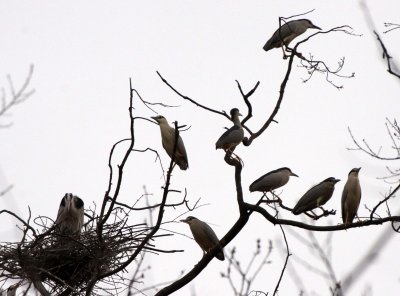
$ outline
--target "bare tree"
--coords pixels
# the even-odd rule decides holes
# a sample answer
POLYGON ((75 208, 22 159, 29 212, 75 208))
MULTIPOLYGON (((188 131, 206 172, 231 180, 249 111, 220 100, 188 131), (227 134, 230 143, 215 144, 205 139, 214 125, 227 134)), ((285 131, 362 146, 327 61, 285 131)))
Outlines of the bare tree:
MULTIPOLYGON (((135 286, 143 277, 146 269, 143 265, 143 258, 149 253, 175 253, 183 250, 167 250, 156 247, 155 243, 159 238, 173 236, 163 226, 177 221, 178 217, 168 221, 163 214, 167 207, 179 208, 186 213, 192 211, 199 206, 198 200, 194 203, 189 200, 186 189, 172 188, 173 172, 176 167, 172 158, 166 171, 160 166, 165 178, 165 182, 160 194, 160 203, 150 204, 146 199, 147 193, 139 195, 135 204, 124 204, 118 200, 121 188, 125 181, 124 173, 127 163, 142 153, 152 153, 159 159, 158 152, 150 147, 136 147, 135 137, 137 121, 146 121, 155 124, 151 120, 135 115, 134 107, 137 101, 150 109, 169 107, 161 103, 151 103, 144 100, 130 81, 128 115, 130 120, 129 136, 116 142, 111 148, 108 161, 109 178, 99 210, 94 207, 86 211, 87 221, 84 231, 80 237, 63 236, 54 231, 54 222, 50 218, 41 216, 32 220, 30 216, 24 219, 7 210, 1 210, 0 214, 9 214, 22 223, 22 237, 19 243, 0 243, 0 282, 4 283, 12 280, 16 280, 27 285, 26 292, 32 284, 42 295, 113 295, 126 292, 129 296, 136 293, 135 286), (142 224, 130 224, 129 214, 135 211, 148 211, 152 218, 142 224), (125 143, 125 153, 115 166, 115 149, 125 143), (182 197, 179 203, 168 203, 168 196, 176 194, 182 197), (134 268, 133 275, 129 278, 124 272, 128 268, 134 268), (139 201, 147 202, 144 206, 139 205, 139 201), (58 243, 61 237, 63 244, 58 243)), ((225 247, 243 230, 252 215, 258 215, 264 219, 266 224, 279 225, 287 254, 272 295, 277 295, 281 281, 285 274, 291 254, 285 229, 301 229, 309 231, 311 240, 318 256, 324 261, 331 284, 331 293, 341 293, 339 282, 325 254, 311 232, 332 232, 383 224, 400 222, 400 216, 392 215, 389 211, 384 215, 377 215, 376 210, 397 192, 398 188, 391 190, 387 197, 373 208, 370 216, 354 223, 323 226, 281 218, 283 211, 291 211, 275 193, 271 201, 265 193, 254 203, 245 202, 242 185, 242 174, 243 162, 228 149, 225 154, 224 161, 230 167, 236 190, 236 203, 239 213, 235 221, 216 246, 207 252, 193 268, 186 273, 180 274, 178 279, 147 288, 154 290, 160 288, 155 295, 169 295, 187 285, 203 271, 221 248, 225 247)), ((240 83, 236 81, 239 93, 247 107, 247 111, 241 123, 249 136, 242 139, 245 146, 256 145, 258 138, 274 123, 284 98, 287 85, 293 69, 293 63, 297 60, 305 71, 306 81, 318 74, 322 74, 330 84, 340 90, 342 86, 333 81, 331 77, 350 78, 355 74, 346 75, 341 73, 345 59, 339 60, 337 68, 333 68, 322 61, 316 61, 311 54, 307 59, 300 51, 301 45, 313 38, 326 34, 342 33, 354 35, 349 26, 340 26, 324 31, 319 31, 300 41, 291 50, 274 108, 255 131, 249 128, 248 123, 253 117, 251 98, 258 88, 259 81, 248 91, 244 91, 240 83)), ((222 276, 230 280, 233 267, 242 278, 241 288, 237 289, 235 284, 230 285, 238 296, 251 292, 251 283, 260 270, 268 261, 268 251, 255 272, 251 273, 252 260, 244 270, 239 264, 233 248, 228 258, 228 268, 222 276)), ((203 104, 177 90, 161 73, 157 72, 162 82, 177 95, 210 115, 217 115, 229 119, 228 113, 203 104)), ((175 122, 175 131, 174 155, 176 151, 179 135, 185 127, 175 122)), ((324 217, 334 215, 336 211, 324 211, 322 215, 312 217, 317 220, 324 217)), ((268 295, 267 291, 254 291, 255 294, 268 295)), ((259 255, 260 248, 257 244, 254 258, 259 255)), ((394 231, 399 232, 398 228, 393 227, 394 231)))

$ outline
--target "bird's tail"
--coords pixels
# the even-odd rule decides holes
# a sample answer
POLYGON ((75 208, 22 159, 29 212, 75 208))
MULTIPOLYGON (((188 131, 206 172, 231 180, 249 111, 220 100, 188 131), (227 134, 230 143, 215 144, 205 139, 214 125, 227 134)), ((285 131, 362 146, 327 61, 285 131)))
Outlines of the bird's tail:
POLYGON ((225 258, 224 254, 222 250, 220 250, 215 256, 216 258, 222 261, 226 260, 225 259, 225 258))

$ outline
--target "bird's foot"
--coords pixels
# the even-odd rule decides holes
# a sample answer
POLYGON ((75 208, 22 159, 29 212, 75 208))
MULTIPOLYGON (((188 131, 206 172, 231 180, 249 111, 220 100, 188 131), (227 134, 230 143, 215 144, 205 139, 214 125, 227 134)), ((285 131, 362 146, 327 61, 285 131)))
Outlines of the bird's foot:
POLYGON ((324 208, 320 207, 320 208, 323 212, 323 213, 322 215, 326 217, 330 215, 334 215, 336 214, 336 210, 332 209, 333 210, 325 210, 324 208))

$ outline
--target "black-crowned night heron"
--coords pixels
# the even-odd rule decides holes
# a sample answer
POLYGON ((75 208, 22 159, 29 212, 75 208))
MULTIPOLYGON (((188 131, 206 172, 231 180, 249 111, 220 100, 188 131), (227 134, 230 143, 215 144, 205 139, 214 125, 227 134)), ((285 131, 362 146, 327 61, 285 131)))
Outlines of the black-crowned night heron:
MULTIPOLYGON (((188 216, 187 218, 181 221, 188 224, 195 240, 199 246, 200 246, 204 253, 209 252, 213 248, 219 243, 219 239, 217 237, 215 233, 209 225, 202 221, 192 216, 188 216)), ((218 259, 222 261, 225 259, 222 247, 215 256, 218 259)))
POLYGON ((284 167, 272 171, 262 176, 256 180, 251 184, 249 188, 250 192, 258 191, 263 192, 269 192, 283 186, 288 183, 290 176, 298 177, 299 176, 292 172, 290 168, 284 167))
POLYGON ((320 183, 311 188, 302 196, 293 209, 293 214, 298 215, 305 212, 310 211, 319 207, 321 207, 330 199, 333 194, 335 184, 341 180, 331 177, 326 179, 320 183))
POLYGON ((361 168, 353 168, 348 175, 348 179, 345 185, 343 190, 341 203, 343 224, 348 224, 352 222, 356 215, 359 207, 361 196, 361 189, 359 180, 358 175, 361 168))
POLYGON ((221 136, 216 143, 216 149, 222 149, 226 151, 224 152, 228 152, 233 153, 233 152, 237 145, 239 145, 242 141, 244 137, 244 133, 243 128, 239 119, 239 116, 242 116, 237 108, 233 108, 230 112, 231 116, 231 120, 233 121, 234 125, 225 132, 221 136))
MULTIPOLYGON (((308 28, 322 29, 314 25, 310 20, 306 19, 299 19, 284 23, 281 27, 276 30, 272 36, 266 43, 263 48, 266 51, 270 50, 273 48, 277 48, 285 46, 287 47, 292 40, 298 36, 304 33, 308 28)), ((287 58, 284 51, 284 58, 287 58)))
POLYGON ((171 127, 168 123, 164 116, 160 115, 153 117, 151 117, 159 124, 160 128, 163 147, 171 159, 179 166, 182 171, 188 169, 188 160, 184 144, 182 138, 179 136, 177 141, 175 153, 175 157, 173 156, 174 152, 175 142, 176 141, 175 136, 175 128, 171 127))
POLYGON ((80 234, 83 225, 84 219, 84 204, 83 200, 78 197, 68 192, 62 199, 60 205, 56 221, 55 220, 56 228, 60 234, 65 235, 73 235, 80 234))

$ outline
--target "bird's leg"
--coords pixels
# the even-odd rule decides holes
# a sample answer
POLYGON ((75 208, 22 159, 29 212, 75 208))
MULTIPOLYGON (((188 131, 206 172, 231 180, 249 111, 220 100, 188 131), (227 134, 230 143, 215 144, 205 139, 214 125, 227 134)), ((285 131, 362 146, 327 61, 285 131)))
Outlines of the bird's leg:
POLYGON ((312 214, 313 215, 309 214, 310 218, 311 217, 315 220, 317 220, 319 218, 318 215, 313 212, 313 210, 310 211, 312 214))
POLYGON ((267 194, 267 192, 263 192, 263 194, 262 198, 264 198, 265 197, 268 202, 270 200, 267 194))
POLYGON ((283 55, 283 59, 287 59, 289 56, 290 55, 286 55, 285 50, 288 48, 285 46, 280 47, 282 48, 283 55))
POLYGON ((271 190, 271 193, 275 199, 276 200, 272 200, 279 203, 280 205, 282 202, 282 201, 280 197, 273 192, 271 190))

